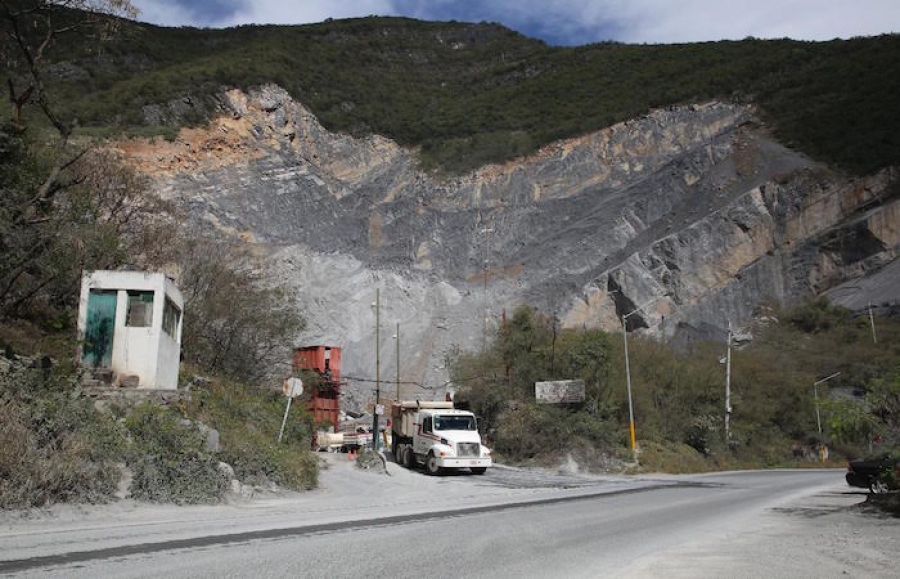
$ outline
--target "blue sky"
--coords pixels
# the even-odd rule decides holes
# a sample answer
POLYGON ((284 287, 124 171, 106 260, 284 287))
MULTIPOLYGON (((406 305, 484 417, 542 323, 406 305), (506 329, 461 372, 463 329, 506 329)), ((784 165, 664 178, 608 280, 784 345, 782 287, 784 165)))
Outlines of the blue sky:
POLYGON ((301 24, 321 21, 327 18, 343 18, 372 15, 406 16, 426 20, 492 21, 553 44, 572 45, 608 40, 627 42, 668 43, 743 38, 747 37, 819 40, 900 32, 900 0, 539 0, 131 0, 141 12, 139 20, 162 25, 216 27, 255 23, 301 24))

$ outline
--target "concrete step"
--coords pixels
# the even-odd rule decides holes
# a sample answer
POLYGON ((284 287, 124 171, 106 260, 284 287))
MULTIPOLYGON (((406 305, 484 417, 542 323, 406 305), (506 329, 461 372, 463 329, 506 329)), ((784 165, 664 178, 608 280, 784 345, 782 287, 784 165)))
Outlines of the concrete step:
POLYGON ((95 368, 91 370, 91 375, 92 379, 102 382, 109 385, 113 384, 114 377, 114 373, 111 369, 105 368, 95 368))

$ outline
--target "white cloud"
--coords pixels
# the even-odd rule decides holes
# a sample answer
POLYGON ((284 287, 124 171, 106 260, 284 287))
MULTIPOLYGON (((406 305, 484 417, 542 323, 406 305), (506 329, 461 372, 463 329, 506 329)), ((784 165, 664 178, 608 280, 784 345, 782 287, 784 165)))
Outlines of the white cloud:
POLYGON ((611 0, 605 3, 617 13, 623 28, 623 42, 687 42, 704 40, 739 39, 748 36, 763 38, 791 37, 795 39, 818 40, 900 31, 900 3, 895 0, 857 0, 853 2, 845 0, 758 0, 752 3, 741 0, 720 0, 713 2, 702 0, 683 0, 676 2, 661 0, 611 0))
POLYGON ((175 26, 196 24, 187 10, 167 0, 140 0, 132 2, 140 11, 138 19, 145 22, 163 25, 170 25, 175 26))
POLYGON ((174 25, 226 26, 251 23, 297 24, 368 15, 403 15, 422 19, 493 20, 532 36, 538 35, 555 42, 584 43, 611 39, 629 42, 664 43, 743 38, 749 36, 764 38, 788 37, 807 40, 823 40, 900 31, 900 0, 668 0, 284 0, 231 0, 241 8, 217 21, 210 15, 205 21, 196 14, 203 11, 204 0, 134 0, 142 12, 141 20, 174 25))
POLYGON ((393 3, 389 0, 300 0, 289 2, 282 0, 254 0, 247 3, 247 7, 239 11, 231 20, 222 24, 227 26, 247 23, 270 24, 295 24, 320 22, 328 18, 345 18, 361 16, 394 14, 393 3))

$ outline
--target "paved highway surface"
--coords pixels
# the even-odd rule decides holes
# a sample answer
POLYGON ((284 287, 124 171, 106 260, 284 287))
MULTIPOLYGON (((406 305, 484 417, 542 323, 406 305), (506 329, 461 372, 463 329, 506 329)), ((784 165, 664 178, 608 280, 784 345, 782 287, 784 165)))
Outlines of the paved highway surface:
POLYGON ((25 524, 0 525, 0 572, 23 577, 411 577, 760 577, 892 577, 900 536, 896 527, 881 525, 885 540, 862 546, 844 545, 841 528, 828 536, 833 544, 825 549, 863 553, 864 567, 838 557, 819 565, 826 554, 808 550, 823 542, 812 533, 823 523, 803 510, 859 519, 854 535, 865 531, 865 516, 844 512, 864 496, 848 492, 839 470, 815 470, 747 472, 697 476, 645 478, 562 476, 499 468, 485 476, 428 477, 390 465, 393 476, 387 477, 337 464, 323 476, 323 490, 294 503, 274 501, 264 508, 175 509, 147 519, 130 512, 114 521, 72 520, 63 525, 51 518, 25 524))

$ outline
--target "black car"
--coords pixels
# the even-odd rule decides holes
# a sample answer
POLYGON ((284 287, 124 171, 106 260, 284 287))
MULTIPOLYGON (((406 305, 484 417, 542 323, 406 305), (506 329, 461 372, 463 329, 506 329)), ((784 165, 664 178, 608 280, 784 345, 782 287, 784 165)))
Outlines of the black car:
POLYGON ((896 483, 900 476, 900 454, 887 453, 872 458, 849 461, 846 476, 847 483, 851 486, 866 488, 873 493, 882 493, 897 487, 896 483))

